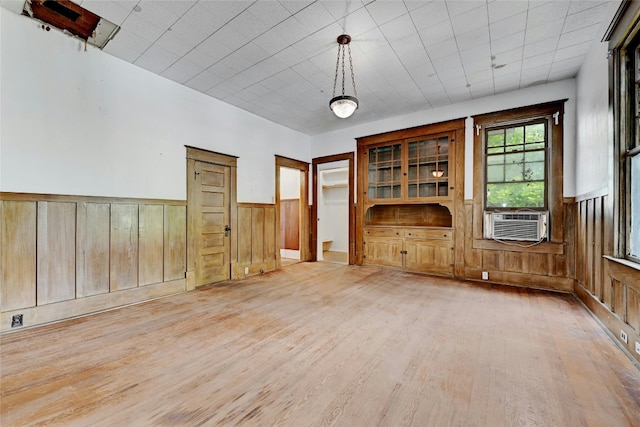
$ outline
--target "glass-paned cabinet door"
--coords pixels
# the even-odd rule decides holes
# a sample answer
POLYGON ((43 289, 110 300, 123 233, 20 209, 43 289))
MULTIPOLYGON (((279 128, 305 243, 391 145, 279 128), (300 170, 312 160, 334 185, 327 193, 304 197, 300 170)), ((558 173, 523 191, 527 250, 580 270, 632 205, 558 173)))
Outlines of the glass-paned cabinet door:
POLYGON ((440 136, 442 137, 428 138, 408 142, 408 198, 416 198, 445 197, 449 195, 449 136, 440 136))
POLYGON ((402 161, 402 155, 401 144, 394 144, 385 146, 370 148, 369 151, 368 174, 368 199, 386 199, 401 198, 402 171, 401 169, 402 161))

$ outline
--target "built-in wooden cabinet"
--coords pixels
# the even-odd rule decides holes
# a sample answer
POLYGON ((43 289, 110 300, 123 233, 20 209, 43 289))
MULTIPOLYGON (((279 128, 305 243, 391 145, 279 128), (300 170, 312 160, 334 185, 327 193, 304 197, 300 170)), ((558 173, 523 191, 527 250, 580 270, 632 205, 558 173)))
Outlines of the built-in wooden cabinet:
POLYGON ((454 140, 455 131, 437 135, 428 135, 417 138, 409 138, 398 141, 387 142, 367 147, 365 158, 367 165, 367 172, 364 177, 366 181, 366 198, 368 202, 387 203, 391 201, 395 203, 416 203, 440 201, 451 201, 454 188, 454 183, 455 168, 449 168, 449 157, 453 158, 454 140))
POLYGON ((364 228, 363 259, 363 264, 399 267, 414 271, 426 272, 436 274, 453 275, 454 260, 453 229, 449 228, 427 227, 386 227, 368 226, 364 228))
POLYGON ((359 264, 365 264, 403 268, 407 270, 454 276, 456 263, 455 214, 457 205, 462 203, 462 186, 464 171, 463 150, 456 156, 457 145, 464 142, 464 120, 453 121, 358 138, 358 189, 358 202, 356 236, 358 249, 356 259, 359 264))

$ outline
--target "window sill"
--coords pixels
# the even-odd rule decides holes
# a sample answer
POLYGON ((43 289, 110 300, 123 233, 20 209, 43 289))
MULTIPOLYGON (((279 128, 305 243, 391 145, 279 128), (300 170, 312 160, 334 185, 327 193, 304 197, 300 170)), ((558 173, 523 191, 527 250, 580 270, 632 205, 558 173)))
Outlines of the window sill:
POLYGON ((629 260, 621 258, 617 258, 610 256, 604 255, 606 256, 602 256, 609 261, 616 263, 621 264, 627 267, 635 270, 640 271, 640 264, 629 260))
POLYGON ((625 284, 630 287, 636 290, 636 292, 640 292, 640 264, 626 259, 617 258, 609 256, 603 256, 607 261, 607 265, 609 268, 609 276, 614 279, 625 284))
MULTIPOLYGON (((545 242, 529 247, 521 247, 514 245, 500 242, 490 239, 473 239, 473 249, 495 250, 517 252, 542 253, 560 255, 564 254, 564 243, 545 242)), ((523 242, 525 245, 531 242, 523 242)))

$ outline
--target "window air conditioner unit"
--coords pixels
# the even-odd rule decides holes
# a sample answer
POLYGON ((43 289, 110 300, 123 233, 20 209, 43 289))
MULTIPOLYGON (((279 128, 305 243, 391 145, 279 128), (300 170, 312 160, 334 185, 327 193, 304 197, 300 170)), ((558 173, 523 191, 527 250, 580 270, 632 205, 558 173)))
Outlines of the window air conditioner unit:
POLYGON ((541 241, 547 238, 547 228, 548 211, 543 212, 485 212, 484 231, 484 237, 499 240, 537 241, 541 241))

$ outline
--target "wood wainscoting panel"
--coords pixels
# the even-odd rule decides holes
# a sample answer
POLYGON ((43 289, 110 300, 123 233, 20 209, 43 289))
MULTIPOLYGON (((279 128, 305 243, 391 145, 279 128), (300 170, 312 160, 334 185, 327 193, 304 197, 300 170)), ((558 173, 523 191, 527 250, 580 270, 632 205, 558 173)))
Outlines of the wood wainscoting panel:
POLYGON ((258 204, 242 203, 237 206, 238 231, 237 236, 237 262, 232 264, 232 278, 238 278, 275 270, 276 266, 276 252, 277 246, 276 237, 276 205, 264 204, 258 204))
POLYGON ((186 242, 187 238, 186 234, 187 230, 186 225, 186 207, 182 206, 178 206, 164 205, 164 281, 169 281, 184 278, 186 270, 186 242))
POLYGON ((0 192, 0 332, 15 330, 11 321, 13 315, 23 314, 23 326, 32 326, 115 307, 186 290, 186 201, 151 199, 138 199, 0 192))
POLYGON ((76 262, 76 203, 68 202, 55 202, 39 201, 37 215, 37 305, 41 305, 68 300, 75 298, 76 262))
POLYGON ((126 204, 111 204, 111 211, 110 261, 110 291, 126 289, 136 287, 138 282, 138 205, 126 204))
POLYGON ((264 230, 263 228, 264 235, 263 239, 264 241, 264 260, 274 260, 275 263, 276 255, 276 211, 275 206, 264 206, 264 230))
POLYGON ((251 264, 262 263, 264 260, 264 237, 265 221, 264 208, 260 207, 251 208, 252 213, 251 230, 251 245, 252 249, 251 254, 251 264))
POLYGON ((138 285, 140 286, 162 282, 164 277, 163 267, 164 265, 164 207, 161 205, 140 204, 139 207, 139 262, 138 285))
POLYGON ((252 258, 251 259, 252 252, 251 248, 252 244, 251 234, 253 230, 252 227, 252 208, 250 207, 238 206, 238 240, 238 257, 237 255, 238 264, 251 264, 252 258))
POLYGON ((76 297, 80 298, 109 292, 110 222, 110 203, 77 202, 76 258, 76 297))
POLYGON ((0 308, 4 311, 36 306, 36 229, 37 207, 36 202, 2 200, 0 204, 0 281, 0 308))

